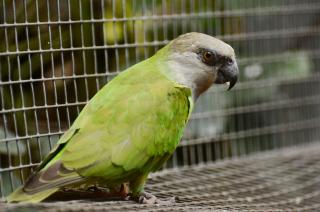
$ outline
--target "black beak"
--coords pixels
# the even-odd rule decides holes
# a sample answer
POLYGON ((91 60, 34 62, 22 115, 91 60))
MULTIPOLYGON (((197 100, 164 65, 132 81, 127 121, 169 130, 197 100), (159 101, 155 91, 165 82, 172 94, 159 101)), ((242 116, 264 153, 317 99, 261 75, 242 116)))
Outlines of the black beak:
POLYGON ((238 67, 236 62, 234 62, 231 64, 225 65, 220 68, 218 72, 218 75, 215 82, 217 84, 223 84, 228 82, 230 83, 229 86, 228 90, 230 90, 236 83, 238 79, 239 72, 238 67))

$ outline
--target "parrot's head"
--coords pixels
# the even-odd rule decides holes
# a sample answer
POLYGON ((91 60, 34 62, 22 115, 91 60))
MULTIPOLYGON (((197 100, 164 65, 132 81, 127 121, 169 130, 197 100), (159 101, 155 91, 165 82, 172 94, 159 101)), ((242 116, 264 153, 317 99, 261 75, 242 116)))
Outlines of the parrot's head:
POLYGON ((213 84, 229 83, 229 90, 234 86, 237 81, 239 72, 235 57, 235 52, 231 46, 220 40, 211 36, 200 33, 192 32, 190 33, 184 34, 175 39, 168 44, 167 55, 166 60, 170 67, 169 75, 177 81, 192 89, 194 97, 196 98, 209 88, 213 84))

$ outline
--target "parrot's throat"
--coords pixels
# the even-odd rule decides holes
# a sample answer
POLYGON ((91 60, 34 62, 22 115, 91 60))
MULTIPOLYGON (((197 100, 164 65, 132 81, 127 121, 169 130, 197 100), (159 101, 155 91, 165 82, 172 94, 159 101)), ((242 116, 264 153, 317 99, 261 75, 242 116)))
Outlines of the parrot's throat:
POLYGON ((203 78, 199 79, 199 81, 197 82, 195 87, 193 91, 191 92, 193 92, 196 99, 203 93, 211 87, 211 86, 214 82, 214 78, 210 78, 206 77, 208 78, 203 78))
POLYGON ((191 89, 194 102, 195 101, 196 101, 200 95, 206 91, 214 82, 215 78, 213 74, 205 71, 196 70, 192 69, 185 65, 179 65, 181 64, 173 61, 168 61, 168 65, 166 69, 162 71, 168 78, 176 83, 178 83, 191 89))

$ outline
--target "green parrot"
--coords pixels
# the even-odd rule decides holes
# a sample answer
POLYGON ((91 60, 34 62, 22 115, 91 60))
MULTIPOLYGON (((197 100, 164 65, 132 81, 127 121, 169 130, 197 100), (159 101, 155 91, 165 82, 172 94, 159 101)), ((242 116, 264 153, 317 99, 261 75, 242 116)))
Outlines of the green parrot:
POLYGON ((107 185, 111 187, 116 187, 120 185, 127 185, 126 194, 141 203, 157 203, 157 197, 143 191, 149 173, 158 170, 172 154, 178 145, 196 99, 213 84, 229 83, 229 89, 235 85, 238 75, 238 69, 233 48, 219 39, 201 33, 191 32, 180 36, 169 43, 150 58, 131 67, 121 73, 99 91, 88 103, 83 109, 68 131, 62 136, 57 144, 36 169, 23 186, 19 188, 6 198, 8 202, 40 202, 63 188, 89 184, 107 185))

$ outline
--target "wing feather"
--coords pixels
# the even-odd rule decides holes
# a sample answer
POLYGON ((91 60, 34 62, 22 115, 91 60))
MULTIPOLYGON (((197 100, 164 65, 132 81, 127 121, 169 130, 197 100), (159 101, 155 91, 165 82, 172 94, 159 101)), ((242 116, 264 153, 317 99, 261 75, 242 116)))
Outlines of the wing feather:
POLYGON ((79 133, 66 145, 64 153, 61 157, 62 162, 67 168, 71 169, 82 170, 78 172, 84 176, 99 176, 104 175, 105 179, 110 177, 107 173, 113 176, 112 169, 116 174, 121 174, 118 167, 122 167, 122 173, 136 169, 143 169, 143 167, 151 157, 165 155, 174 151, 181 137, 190 112, 190 99, 191 93, 189 89, 174 83, 165 78, 161 80, 158 78, 155 82, 141 83, 137 84, 129 83, 123 83, 119 93, 115 93, 112 99, 100 106, 94 105, 95 101, 89 103, 86 115, 86 124, 82 122, 78 122, 78 124, 86 127, 80 128, 79 133), (128 93, 120 91, 124 88, 128 93), (135 90, 140 91, 136 93, 130 93, 135 90), (104 163, 107 165, 99 165, 99 163, 104 163), (111 159, 111 164, 107 163, 111 159), (94 166, 100 168, 92 168, 94 166), (86 171, 87 167, 90 171, 86 171))
POLYGON ((153 66, 148 66, 145 61, 120 74, 97 93, 84 108, 69 130, 62 136, 57 145, 49 154, 24 186, 11 196, 11 201, 19 201, 23 199, 30 201, 40 201, 55 191, 60 187, 83 181, 88 177, 100 177, 112 182, 118 182, 127 178, 134 172, 146 173, 159 167, 164 161, 168 159, 178 144, 181 137, 189 115, 192 109, 191 91, 187 88, 172 82, 153 66), (141 71, 141 67, 147 68, 141 71))

